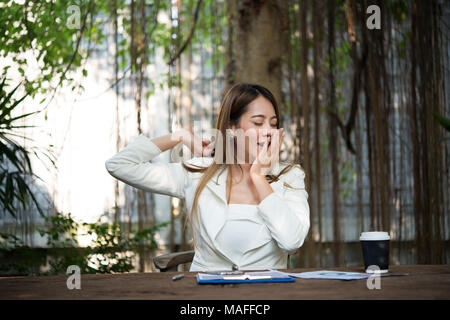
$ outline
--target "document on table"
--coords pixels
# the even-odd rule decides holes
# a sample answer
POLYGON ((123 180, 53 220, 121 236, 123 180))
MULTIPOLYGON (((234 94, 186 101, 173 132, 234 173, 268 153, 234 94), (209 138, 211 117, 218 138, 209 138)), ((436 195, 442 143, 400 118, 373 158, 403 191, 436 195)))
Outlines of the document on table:
POLYGON ((314 271, 310 272, 294 273, 287 273, 275 270, 271 270, 271 271, 297 278, 308 279, 324 279, 347 280, 351 280, 364 279, 368 278, 374 274, 363 273, 337 271, 325 270, 314 271))
POLYGON ((381 274, 366 273, 348 272, 338 271, 322 270, 309 272, 295 273, 287 273, 276 270, 269 270, 272 272, 277 272, 283 275, 286 275, 292 277, 306 279, 322 279, 345 280, 351 280, 366 279, 372 276, 378 276, 382 277, 393 276, 407 276, 408 274, 387 273, 381 274))
POLYGON ((230 272, 208 273, 197 273, 197 283, 230 283, 253 282, 291 282, 296 281, 288 275, 275 271, 265 271, 261 272, 230 272))

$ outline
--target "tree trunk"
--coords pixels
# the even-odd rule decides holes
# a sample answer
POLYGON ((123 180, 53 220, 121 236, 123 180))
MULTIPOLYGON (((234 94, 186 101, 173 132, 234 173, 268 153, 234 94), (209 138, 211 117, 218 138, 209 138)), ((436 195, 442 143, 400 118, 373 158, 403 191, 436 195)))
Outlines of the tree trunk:
POLYGON ((234 28, 232 21, 236 19, 237 12, 234 9, 233 0, 227 0, 226 7, 227 25, 226 51, 225 58, 226 62, 224 73, 224 87, 221 94, 222 98, 224 97, 226 93, 232 86, 235 82, 235 59, 233 49, 234 46, 233 43, 235 41, 234 28))
POLYGON ((436 1, 423 2, 414 0, 412 11, 412 33, 411 38, 412 66, 416 66, 411 73, 411 87, 412 93, 411 110, 411 133, 415 150, 414 167, 414 178, 415 212, 419 263, 442 263, 443 259, 442 228, 442 217, 444 210, 444 202, 442 190, 442 178, 444 174, 442 154, 443 144, 438 142, 439 137, 442 137, 442 129, 434 118, 432 114, 443 114, 443 89, 441 48, 439 29, 436 21, 440 13, 440 7, 436 1))
MULTIPOLYGON (((114 38, 115 51, 114 56, 114 64, 115 86, 115 92, 116 102, 115 106, 116 118, 116 152, 120 152, 120 125, 119 102, 119 83, 118 74, 119 70, 118 54, 119 50, 118 35, 118 27, 117 4, 117 0, 114 0, 113 7, 114 38)), ((119 186, 118 181, 119 180, 115 179, 114 186, 114 222, 120 224, 120 210, 118 202, 119 196, 119 186)))
POLYGON ((301 96, 302 100, 301 103, 303 118, 303 135, 301 136, 303 157, 303 166, 306 172, 305 183, 307 192, 310 193, 310 182, 309 184, 311 170, 310 165, 310 135, 309 131, 310 125, 310 106, 308 72, 308 41, 307 37, 308 29, 307 18, 308 8, 308 4, 307 0, 300 0, 300 17, 301 39, 301 96))
MULTIPOLYGON (((337 152, 337 145, 339 141, 337 134, 337 127, 336 118, 329 116, 328 128, 329 138, 329 148, 331 165, 332 183, 332 205, 333 227, 333 237, 334 261, 335 267, 340 265, 340 240, 339 220, 340 216, 339 199, 340 192, 339 189, 338 157, 337 152)), ((335 13, 334 0, 328 0, 328 43, 329 65, 329 91, 330 89, 329 101, 330 111, 337 114, 336 96, 335 71, 336 60, 335 55, 335 13)))
POLYGON ((321 140, 320 134, 321 130, 320 119, 320 98, 321 70, 321 59, 322 55, 321 48, 323 28, 322 26, 323 21, 322 10, 324 10, 323 6, 323 2, 313 1, 313 50, 314 87, 314 118, 315 122, 314 126, 315 132, 314 131, 315 168, 315 182, 316 206, 318 221, 318 242, 319 265, 322 266, 322 191, 321 178, 322 174, 321 169, 321 155, 320 144, 321 140))
POLYGON ((247 82, 259 84, 268 88, 274 95, 278 103, 282 102, 281 95, 281 79, 282 73, 281 67, 285 59, 286 45, 286 39, 288 32, 286 17, 288 16, 287 11, 287 5, 284 1, 276 2, 269 1, 265 2, 230 0, 228 3, 229 6, 230 28, 234 37, 232 41, 232 65, 228 67, 230 74, 229 81, 229 85, 238 82, 247 82))
MULTIPOLYGON (((290 109, 289 107, 290 117, 290 131, 291 129, 294 133, 296 129, 295 125, 296 123, 296 115, 299 109, 298 94, 296 79, 296 70, 293 58, 296 52, 295 40, 296 36, 295 35, 298 29, 296 24, 297 16, 293 5, 294 4, 290 3, 289 12, 294 11, 292 18, 293 24, 290 16, 288 20, 288 24, 290 32, 290 36, 287 41, 288 47, 288 73, 289 95, 290 109), (294 34, 294 41, 290 39, 294 34), (294 42, 294 46, 293 46, 291 42, 294 42)), ((297 148, 296 144, 298 139, 293 138, 293 150, 295 151, 297 148)), ((289 0, 291 2, 294 0, 289 0)), ((294 154, 294 158, 296 157, 294 154)))
MULTIPOLYGON (((300 0, 300 17, 301 39, 301 103, 303 119, 303 135, 300 137, 301 141, 301 150, 303 154, 303 161, 301 162, 306 174, 305 177, 305 184, 308 194, 311 194, 310 189, 311 172, 310 159, 310 135, 309 131, 310 125, 310 107, 308 71, 308 40, 307 36, 308 30, 307 18, 308 12, 308 0, 300 0)), ((313 236, 313 228, 311 228, 307 238, 308 264, 309 266, 313 266, 313 250, 312 246, 313 236)), ((310 216, 310 220, 314 221, 312 216, 313 210, 311 210, 310 216)), ((312 202, 310 198, 308 202, 312 202)))

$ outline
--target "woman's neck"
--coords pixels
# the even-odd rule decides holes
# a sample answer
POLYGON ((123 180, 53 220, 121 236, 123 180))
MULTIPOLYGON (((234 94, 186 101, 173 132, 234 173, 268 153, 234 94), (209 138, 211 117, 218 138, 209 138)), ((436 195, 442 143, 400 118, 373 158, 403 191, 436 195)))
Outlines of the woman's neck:
POLYGON ((243 163, 245 164, 238 164, 232 165, 232 171, 233 181, 236 181, 247 182, 251 181, 250 173, 250 169, 252 165, 247 163, 243 163), (238 167, 241 166, 242 170, 238 167))

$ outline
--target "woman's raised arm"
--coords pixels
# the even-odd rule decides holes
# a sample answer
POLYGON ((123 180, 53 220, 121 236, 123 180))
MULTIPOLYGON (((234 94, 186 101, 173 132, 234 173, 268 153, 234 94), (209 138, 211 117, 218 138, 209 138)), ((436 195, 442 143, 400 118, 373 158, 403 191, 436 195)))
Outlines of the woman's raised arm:
POLYGON ((140 135, 133 140, 124 148, 106 161, 105 166, 108 172, 114 177, 123 182, 139 189, 156 193, 168 195, 184 199, 185 195, 184 190, 188 182, 186 170, 182 167, 181 162, 175 163, 154 163, 149 161, 155 158, 161 153, 172 148, 181 142, 190 146, 193 136, 188 130, 181 129, 173 133, 151 139, 143 134, 140 135))

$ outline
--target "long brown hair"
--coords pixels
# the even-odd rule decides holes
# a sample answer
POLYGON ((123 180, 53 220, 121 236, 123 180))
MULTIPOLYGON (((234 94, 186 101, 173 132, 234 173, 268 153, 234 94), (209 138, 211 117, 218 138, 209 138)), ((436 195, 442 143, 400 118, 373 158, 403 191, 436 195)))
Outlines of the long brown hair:
MULTIPOLYGON (((232 125, 238 126, 241 116, 248 111, 248 105, 260 95, 264 97, 271 102, 274 108, 277 120, 277 129, 281 128, 281 120, 278 105, 272 93, 266 88, 260 85, 247 83, 237 83, 228 90, 222 101, 216 125, 217 135, 222 134, 222 137, 227 137, 226 129, 230 129, 232 125)), ((228 204, 231 191, 232 172, 231 167, 237 163, 242 172, 243 170, 236 158, 236 152, 234 152, 234 164, 229 164, 226 161, 226 151, 219 154, 214 154, 215 160, 207 167, 196 166, 192 167, 182 162, 183 167, 190 172, 204 172, 197 186, 191 210, 188 216, 190 221, 191 231, 194 231, 193 224, 194 222, 198 224, 198 199, 202 191, 208 182, 217 171, 222 168, 221 174, 228 167, 229 176, 227 178, 227 189, 228 195, 227 202, 228 204), (222 156, 222 160, 217 158, 222 156)), ((278 180, 281 175, 292 169, 296 164, 290 163, 276 175, 266 175, 266 179, 271 183, 278 180)), ((222 150, 228 150, 231 140, 228 144, 228 139, 219 139, 216 135, 215 140, 217 142, 223 141, 222 150)), ((235 148, 237 143, 234 143, 235 148)), ((292 187, 286 184, 288 187, 292 187)))

